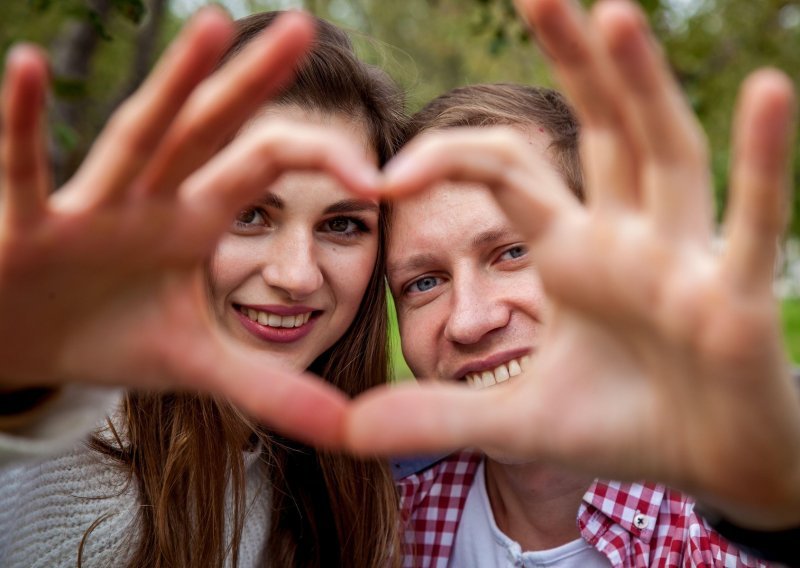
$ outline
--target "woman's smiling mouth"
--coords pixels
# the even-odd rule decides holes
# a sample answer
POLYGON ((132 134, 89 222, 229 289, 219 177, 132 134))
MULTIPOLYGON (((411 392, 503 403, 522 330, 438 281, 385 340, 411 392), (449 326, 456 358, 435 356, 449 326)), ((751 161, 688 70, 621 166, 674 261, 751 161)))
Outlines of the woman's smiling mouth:
POLYGON ((288 343, 300 340, 310 332, 322 311, 304 307, 293 307, 289 308, 281 306, 270 307, 266 309, 262 306, 247 306, 234 304, 234 309, 241 323, 251 334, 264 341, 283 343, 288 343))
POLYGON ((247 308, 241 307, 240 311, 248 317, 252 321, 265 326, 281 328, 293 328, 302 326, 308 322, 312 312, 307 312, 302 314, 283 316, 273 313, 247 308))

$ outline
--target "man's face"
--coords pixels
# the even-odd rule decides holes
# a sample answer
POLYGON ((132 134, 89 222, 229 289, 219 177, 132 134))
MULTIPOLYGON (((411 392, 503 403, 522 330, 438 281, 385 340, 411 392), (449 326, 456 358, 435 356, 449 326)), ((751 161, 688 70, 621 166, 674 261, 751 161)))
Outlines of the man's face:
MULTIPOLYGON (((544 302, 542 287, 523 238, 496 203, 488 189, 474 184, 448 183, 394 205, 388 259, 388 279, 396 302, 404 356, 417 377, 448 381, 463 381, 474 387, 486 387, 502 382, 519 373, 536 350, 540 335, 544 302)), ((567 191, 565 185, 553 191, 567 191)))

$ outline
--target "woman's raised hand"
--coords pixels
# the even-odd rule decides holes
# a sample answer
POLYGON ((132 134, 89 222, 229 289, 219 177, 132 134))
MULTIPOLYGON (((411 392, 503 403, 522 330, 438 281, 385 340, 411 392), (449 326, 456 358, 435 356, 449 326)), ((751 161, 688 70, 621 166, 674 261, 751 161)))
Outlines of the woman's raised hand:
POLYGON ((53 194, 42 126, 48 71, 43 55, 33 46, 18 46, 9 54, 2 91, 2 137, 0 141, 0 391, 74 383, 119 385, 155 389, 196 389, 226 396, 262 420, 304 439, 331 446, 340 437, 345 398, 320 381, 281 370, 267 355, 239 346, 214 329, 209 310, 204 269, 217 241, 240 208, 256 197, 284 169, 326 169, 346 184, 357 186, 370 177, 363 151, 335 133, 277 123, 248 131, 214 157, 248 117, 292 77, 293 68, 313 40, 313 23, 301 14, 285 15, 219 71, 210 74, 232 38, 233 25, 223 12, 213 8, 200 11, 174 42, 143 86, 116 112, 76 175, 53 194))

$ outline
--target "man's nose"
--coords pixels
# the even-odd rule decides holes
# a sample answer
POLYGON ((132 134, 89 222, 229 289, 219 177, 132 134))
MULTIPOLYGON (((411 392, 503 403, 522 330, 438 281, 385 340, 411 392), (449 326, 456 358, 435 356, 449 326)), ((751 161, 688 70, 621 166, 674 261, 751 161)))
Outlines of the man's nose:
POLYGON ((268 285, 280 289, 292 300, 299 300, 309 296, 322 286, 324 279, 318 260, 315 248, 313 236, 300 231, 287 231, 273 239, 269 257, 263 270, 263 278, 268 285))
POLYGON ((449 341, 461 344, 473 344, 478 342, 487 334, 508 324, 510 317, 510 309, 502 300, 501 294, 479 278, 470 278, 465 281, 455 283, 453 290, 452 306, 445 329, 445 338, 449 341))

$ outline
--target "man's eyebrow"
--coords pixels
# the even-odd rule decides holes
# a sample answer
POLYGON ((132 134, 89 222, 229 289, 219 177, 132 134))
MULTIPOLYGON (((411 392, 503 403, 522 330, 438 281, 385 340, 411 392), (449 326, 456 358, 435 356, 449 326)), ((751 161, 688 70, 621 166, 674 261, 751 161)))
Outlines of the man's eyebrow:
POLYGON ((355 199, 345 199, 334 203, 324 209, 324 214, 339 213, 370 212, 379 213, 380 209, 378 203, 369 200, 355 199))
MULTIPOLYGON (((386 271, 389 276, 396 272, 415 272, 422 269, 426 269, 437 262, 438 258, 435 254, 429 253, 419 253, 394 263, 388 262, 386 271)), ((477 248, 499 241, 504 241, 517 240, 521 238, 518 232, 508 227, 500 225, 486 230, 479 233, 472 238, 470 242, 472 247, 477 248)))
POLYGON ((386 271, 389 276, 396 272, 414 272, 428 267, 436 263, 437 258, 434 254, 428 253, 419 253, 395 263, 388 263, 386 271))
POLYGON ((471 240, 471 247, 478 248, 498 241, 511 240, 515 240, 520 238, 519 233, 507 227, 501 226, 486 230, 474 236, 471 240))

